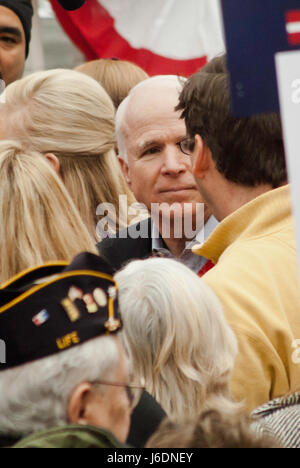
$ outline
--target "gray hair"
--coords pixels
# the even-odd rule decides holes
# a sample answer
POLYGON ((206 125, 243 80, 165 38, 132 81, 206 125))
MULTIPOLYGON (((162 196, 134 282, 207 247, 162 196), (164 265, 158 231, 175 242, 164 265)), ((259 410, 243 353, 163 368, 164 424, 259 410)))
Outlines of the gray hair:
POLYGON ((225 320, 220 302, 211 289, 196 275, 185 266, 174 260, 156 258, 131 263, 115 276, 119 289, 120 308, 124 325, 122 339, 132 362, 135 378, 145 380, 146 389, 157 399, 169 416, 178 421, 194 417, 203 410, 214 408, 231 414, 241 408, 231 401, 229 390, 229 384, 233 370, 238 348, 235 335, 225 320))
POLYGON ((116 340, 109 336, 103 336, 91 340, 64 352, 11 369, 0 372, 0 435, 15 437, 25 436, 38 431, 57 426, 68 424, 67 411, 68 401, 73 389, 82 382, 92 382, 99 379, 106 379, 109 374, 114 372, 119 362, 119 352, 116 340))
MULTIPOLYGON (((125 163, 128 163, 128 156, 123 131, 123 125, 125 121, 127 113, 130 107, 130 103, 132 98, 137 90, 144 88, 146 92, 146 90, 152 88, 152 89, 159 88, 177 88, 179 95, 181 91, 186 80, 186 78, 174 75, 159 75, 147 79, 139 83, 134 87, 132 88, 127 97, 123 100, 118 109, 116 113, 115 121, 116 137, 119 153, 119 157, 125 161, 125 163)), ((175 111, 175 105, 174 107, 174 113, 175 111)))

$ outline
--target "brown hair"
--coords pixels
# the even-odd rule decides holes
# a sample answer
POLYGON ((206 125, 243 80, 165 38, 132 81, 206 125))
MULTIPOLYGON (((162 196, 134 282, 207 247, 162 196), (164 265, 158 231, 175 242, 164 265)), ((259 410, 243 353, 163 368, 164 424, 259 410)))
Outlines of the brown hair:
POLYGON ((276 441, 269 437, 256 435, 251 429, 247 417, 241 417, 238 418, 226 415, 216 411, 213 410, 202 413, 198 419, 184 424, 176 424, 169 420, 164 420, 157 431, 149 440, 146 445, 146 448, 281 448, 276 441))
POLYGON ((225 58, 218 57, 212 63, 208 64, 205 71, 201 71, 192 76, 186 83, 180 96, 179 103, 176 110, 183 110, 182 116, 185 120, 188 134, 192 137, 198 134, 202 137, 206 145, 210 149, 218 171, 227 179, 238 184, 253 187, 263 184, 270 184, 274 189, 287 181, 287 176, 280 116, 276 114, 268 114, 258 115, 246 118, 239 118, 233 117, 231 112, 228 74, 222 71, 227 68, 225 58))
POLYGON ((76 70, 90 76, 103 86, 111 98, 116 108, 117 109, 121 103, 127 96, 132 88, 142 81, 149 77, 147 73, 141 68, 133 63, 116 59, 99 59, 83 64, 76 68, 76 70))
POLYGON ((205 65, 201 70, 202 72, 211 73, 227 73, 227 59, 226 55, 221 55, 223 56, 218 56, 214 58, 205 65))

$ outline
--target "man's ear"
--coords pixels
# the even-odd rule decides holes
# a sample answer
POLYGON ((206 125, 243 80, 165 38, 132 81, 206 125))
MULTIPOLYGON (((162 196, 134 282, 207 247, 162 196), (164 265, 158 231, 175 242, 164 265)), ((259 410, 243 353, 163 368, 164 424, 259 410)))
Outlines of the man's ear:
POLYGON ((198 135, 196 135, 195 138, 194 161, 193 169, 193 173, 197 179, 203 179, 206 173, 210 166, 210 156, 209 151, 204 142, 202 138, 198 135))
POLYGON ((71 396, 68 403, 68 407, 67 411, 68 421, 72 424, 87 424, 86 415, 86 411, 88 402, 88 398, 91 393, 91 384, 88 382, 83 382, 76 387, 72 392, 71 396))
POLYGON ((129 168, 127 162, 123 159, 124 158, 118 157, 119 162, 125 179, 130 188, 131 185, 131 181, 129 173, 129 168))
POLYGON ((52 166, 55 171, 59 176, 60 173, 60 162, 58 158, 52 153, 46 153, 44 156, 52 166))

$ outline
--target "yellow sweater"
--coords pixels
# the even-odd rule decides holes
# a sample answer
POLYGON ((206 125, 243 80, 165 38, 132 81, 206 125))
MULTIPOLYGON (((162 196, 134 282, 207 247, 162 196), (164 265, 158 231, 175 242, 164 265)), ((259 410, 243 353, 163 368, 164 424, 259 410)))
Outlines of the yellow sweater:
POLYGON ((194 248, 194 252, 212 260, 217 265, 202 278, 215 292, 223 304, 224 312, 228 322, 237 335, 239 346, 239 352, 232 381, 232 392, 236 399, 246 401, 246 409, 250 411, 268 401, 300 388, 300 365, 293 362, 292 356, 294 351, 292 344, 296 339, 300 339, 300 299, 294 229, 289 190, 286 186, 263 194, 225 218, 202 246, 194 248))

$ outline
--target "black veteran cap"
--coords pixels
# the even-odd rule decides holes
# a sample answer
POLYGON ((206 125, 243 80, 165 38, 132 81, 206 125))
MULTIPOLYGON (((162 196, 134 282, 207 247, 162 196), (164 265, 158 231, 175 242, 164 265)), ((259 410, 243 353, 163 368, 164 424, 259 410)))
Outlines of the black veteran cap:
POLYGON ((24 31, 26 42, 26 57, 28 56, 30 39, 31 37, 32 20, 33 14, 33 9, 31 0, 0 0, 0 5, 10 9, 19 17, 22 23, 24 31))
POLYGON ((85 253, 81 253, 71 263, 61 262, 46 264, 40 267, 22 272, 0 287, 0 341, 5 344, 5 362, 0 364, 0 371, 7 369, 58 353, 96 337, 105 334, 115 333, 122 327, 118 311, 117 286, 113 278, 111 269, 105 261, 96 255, 85 253))

